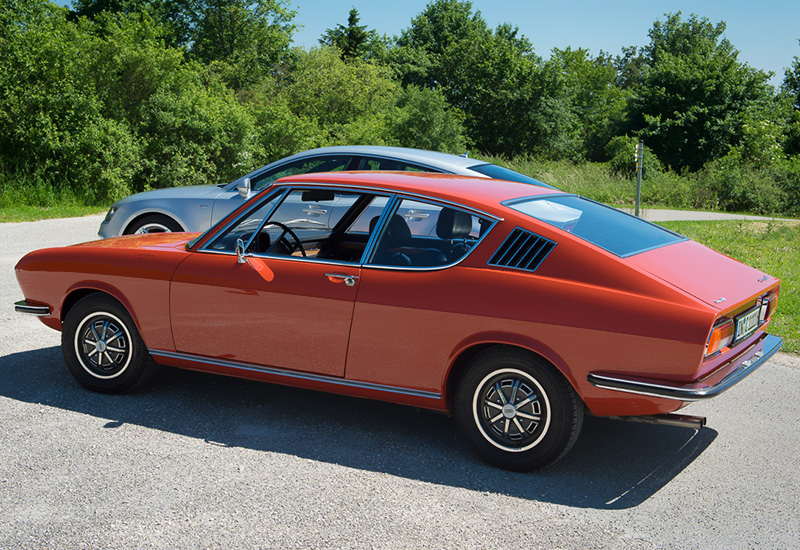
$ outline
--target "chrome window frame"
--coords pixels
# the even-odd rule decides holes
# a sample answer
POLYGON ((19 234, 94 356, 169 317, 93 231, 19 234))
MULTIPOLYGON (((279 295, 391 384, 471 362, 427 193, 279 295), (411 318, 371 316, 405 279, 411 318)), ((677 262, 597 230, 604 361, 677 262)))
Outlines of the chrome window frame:
MULTIPOLYGON (((304 189, 342 191, 388 197, 388 202, 373 232, 370 236, 360 259, 355 262, 346 262, 322 258, 309 258, 286 255, 255 253, 247 253, 244 257, 310 262, 339 266, 401 271, 437 271, 450 268, 464 261, 481 243, 503 218, 500 216, 444 199, 434 198, 424 194, 409 192, 400 192, 379 187, 342 184, 330 185, 311 182, 294 182, 284 185, 279 184, 272 190, 280 194, 277 203, 267 214, 259 226, 259 230, 292 191, 304 189), (439 266, 390 266, 370 263, 380 236, 389 218, 389 213, 394 214, 403 199, 417 200, 446 208, 451 208, 489 220, 491 224, 478 239, 468 253, 456 261, 439 266)), ((259 192, 267 195, 223 227, 217 230, 217 237, 275 196, 270 193, 268 187, 259 192)), ((213 250, 208 247, 217 239, 211 239, 195 252, 221 255, 236 256, 236 251, 213 250)), ((210 232, 217 229, 213 226, 189 243, 196 242, 210 232)), ((244 248, 249 246, 257 232, 253 233, 244 248)))
POLYGON ((462 263, 465 259, 471 255, 502 218, 449 201, 436 199, 424 195, 405 193, 396 193, 393 200, 387 207, 382 218, 376 226, 375 236, 371 236, 372 246, 368 256, 362 256, 362 267, 385 270, 406 271, 437 271, 447 269, 462 263), (380 236, 389 219, 398 211, 401 202, 406 199, 415 200, 419 202, 423 202, 444 208, 449 208, 489 220, 491 224, 476 241, 469 251, 456 261, 437 266, 395 266, 370 263, 373 259, 380 236))

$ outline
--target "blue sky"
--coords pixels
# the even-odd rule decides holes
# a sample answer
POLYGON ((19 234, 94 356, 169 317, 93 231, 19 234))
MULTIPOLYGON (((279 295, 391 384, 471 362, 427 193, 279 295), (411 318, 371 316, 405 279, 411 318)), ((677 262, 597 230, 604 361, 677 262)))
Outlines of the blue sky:
MULTIPOLYGON (((530 0, 473 0, 472 5, 492 27, 505 22, 518 26, 521 32, 531 40, 537 54, 547 59, 552 48, 583 47, 595 55, 601 50, 617 55, 623 46, 645 46, 649 41, 647 34, 654 21, 664 18, 664 13, 681 11, 685 19, 693 13, 715 22, 725 21, 727 25, 726 36, 740 52, 740 59, 755 68, 776 73, 771 83, 778 84, 782 81, 785 67, 790 66, 794 56, 800 56, 800 0, 750 0, 638 1, 530 0)), ((317 45, 317 41, 327 28, 346 23, 349 10, 354 7, 359 11, 360 23, 383 34, 394 36, 409 26, 412 19, 426 8, 428 0, 377 1, 373 0, 291 0, 298 14, 295 21, 304 27, 294 36, 296 44, 307 48, 317 45)))
MULTIPOLYGON (((654 21, 663 19, 664 13, 681 11, 685 19, 693 13, 715 22, 727 22, 726 36, 740 52, 740 59, 755 68, 776 73, 771 82, 778 86, 783 78, 784 71, 800 53, 800 1, 796 0, 669 0, 665 1, 571 0, 473 0, 472 5, 492 27, 505 22, 518 26, 521 32, 531 40, 537 54, 547 59, 552 48, 587 48, 594 56, 601 50, 617 55, 623 46, 645 46, 649 41, 647 34, 654 21)), ((294 37, 295 44, 307 48, 318 45, 318 40, 325 30, 346 23, 349 10, 354 7, 360 12, 361 24, 389 36, 399 35, 428 4, 428 0, 290 0, 297 13, 295 21, 301 27, 294 37)), ((69 0, 59 0, 60 5, 69 5, 69 0)))

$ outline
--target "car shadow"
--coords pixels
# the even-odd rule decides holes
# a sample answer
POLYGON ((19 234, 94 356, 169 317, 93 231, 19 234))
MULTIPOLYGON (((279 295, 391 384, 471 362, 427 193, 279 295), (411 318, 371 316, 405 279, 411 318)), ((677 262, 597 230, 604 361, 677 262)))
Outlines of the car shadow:
POLYGON ((533 473, 516 473, 497 469, 480 461, 460 438, 453 419, 443 414, 402 406, 170 368, 162 369, 153 385, 138 393, 117 396, 92 393, 81 386, 68 374, 58 346, 0 357, 0 395, 20 401, 41 404, 107 419, 106 430, 132 424, 204 440, 210 445, 238 447, 284 454, 434 483, 581 508, 622 509, 636 506, 651 497, 697 458, 714 440, 718 433, 708 427, 699 430, 586 417, 581 435, 572 451, 558 463, 533 473))

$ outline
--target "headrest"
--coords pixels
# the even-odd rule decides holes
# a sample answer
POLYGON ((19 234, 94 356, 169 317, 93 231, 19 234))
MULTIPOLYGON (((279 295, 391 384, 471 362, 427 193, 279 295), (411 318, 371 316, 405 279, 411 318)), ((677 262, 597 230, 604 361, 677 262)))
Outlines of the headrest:
POLYGON ((449 208, 443 208, 439 214, 436 227, 436 233, 439 238, 446 240, 458 239, 468 237, 472 230, 472 216, 462 211, 449 208))
MULTIPOLYGON (((385 240, 382 245, 385 248, 394 248, 405 245, 411 241, 412 237, 410 229, 404 218, 398 214, 394 214, 389 221, 385 236, 385 240)), ((370 235, 375 227, 379 218, 377 215, 369 221, 370 235)))

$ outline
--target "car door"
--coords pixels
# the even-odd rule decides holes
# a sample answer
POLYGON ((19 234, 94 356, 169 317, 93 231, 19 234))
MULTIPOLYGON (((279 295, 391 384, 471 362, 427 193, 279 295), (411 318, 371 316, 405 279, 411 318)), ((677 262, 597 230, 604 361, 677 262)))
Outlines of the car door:
POLYGON ((494 221, 468 211, 415 198, 406 198, 396 202, 382 229, 371 256, 363 266, 354 313, 347 361, 346 378, 428 391, 440 391, 445 367, 450 360, 450 355, 464 335, 481 331, 486 320, 471 314, 474 308, 469 305, 480 298, 474 292, 482 279, 481 271, 457 266, 478 244, 491 228, 494 221), (414 232, 410 227, 415 223, 402 214, 409 212, 426 212, 437 222, 432 234, 414 232))
MULTIPOLYGON (((360 236, 361 242, 338 243, 341 247, 326 246, 335 229, 306 218, 294 219, 299 198, 311 203, 351 199, 356 193, 339 193, 332 197, 302 190, 277 191, 256 205, 213 239, 207 247, 193 254, 178 267, 171 283, 170 306, 173 336, 177 352, 222 359, 229 361, 343 377, 352 315, 360 274, 360 252, 366 247, 367 235, 360 236), (236 248, 237 241, 248 248, 239 260, 236 248), (304 241, 309 250, 297 250, 295 238, 304 241), (322 250, 329 251, 330 257, 322 257, 322 250), (337 257, 336 249, 348 253, 337 257)), ((363 200, 357 204, 363 210, 368 201, 363 200)))

